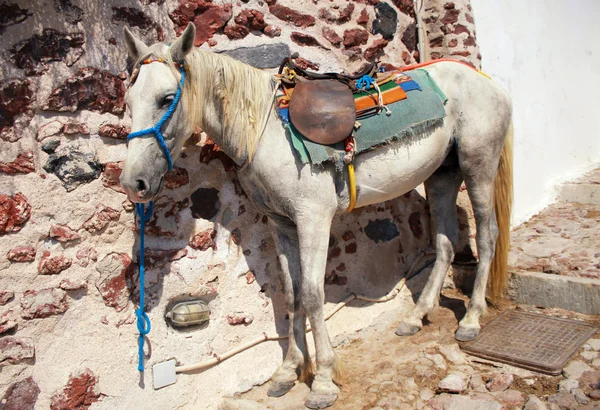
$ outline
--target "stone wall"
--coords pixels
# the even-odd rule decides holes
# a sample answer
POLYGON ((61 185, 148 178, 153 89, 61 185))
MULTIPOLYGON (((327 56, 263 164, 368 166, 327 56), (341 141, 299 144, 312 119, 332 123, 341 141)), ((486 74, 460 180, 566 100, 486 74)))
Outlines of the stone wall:
MULTIPOLYGON (((0 3, 0 51, 4 57, 0 70, 0 393, 4 409, 139 408, 214 408, 222 397, 266 381, 282 359, 284 343, 268 342, 206 371, 180 377, 176 386, 153 391, 150 365, 175 357, 181 364, 191 364, 217 355, 265 332, 286 334, 287 326, 274 244, 267 230, 266 217, 258 213, 241 190, 230 161, 202 135, 192 141, 167 177, 165 193, 156 201, 154 216, 147 230, 147 310, 154 326, 149 336, 150 352, 143 377, 137 371, 137 334, 134 311, 139 294, 137 263, 139 253, 133 207, 118 185, 130 122, 124 101, 127 84, 126 57, 121 32, 125 24, 148 43, 172 40, 190 20, 197 24, 196 46, 226 52, 262 68, 273 69, 285 55, 298 51, 306 68, 314 70, 353 70, 376 58, 397 67, 418 61, 412 0, 377 1, 243 0, 239 2, 136 0, 97 2, 70 0, 19 2, 7 0, 0 3), (191 331, 174 331, 163 318, 168 305, 189 298, 203 298, 212 311, 208 326, 191 331)), ((414 191, 394 201, 359 209, 333 224, 326 278, 327 309, 353 291, 379 297, 389 292, 420 251, 430 247, 428 215, 422 191, 414 191)), ((425 1, 423 12, 431 45, 431 58, 455 57, 477 65, 479 60, 469 0, 452 2, 425 1)), ((366 327, 384 310, 408 308, 412 302, 408 290, 391 303, 344 310, 329 322, 332 338, 366 327)))

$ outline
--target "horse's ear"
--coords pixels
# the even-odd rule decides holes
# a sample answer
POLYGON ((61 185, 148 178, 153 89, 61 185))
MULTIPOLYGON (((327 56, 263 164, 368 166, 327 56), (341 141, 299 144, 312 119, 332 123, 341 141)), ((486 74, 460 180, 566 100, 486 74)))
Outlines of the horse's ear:
POLYGON ((149 47, 139 39, 131 32, 127 26, 124 26, 123 32, 125 41, 128 51, 129 55, 134 62, 137 61, 140 56, 147 53, 149 49, 149 47))
POLYGON ((173 44, 170 49, 171 55, 174 61, 182 62, 187 54, 191 51, 194 45, 195 38, 196 32, 196 28, 194 24, 190 22, 182 34, 173 44))

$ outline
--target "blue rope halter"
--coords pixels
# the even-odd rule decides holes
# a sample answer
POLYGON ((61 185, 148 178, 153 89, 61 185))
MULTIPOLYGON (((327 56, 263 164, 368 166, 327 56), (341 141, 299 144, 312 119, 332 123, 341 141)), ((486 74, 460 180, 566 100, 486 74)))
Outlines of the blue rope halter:
MULTIPOLYGON (((144 372, 144 348, 145 336, 151 331, 151 323, 149 318, 145 311, 145 286, 144 243, 144 228, 145 224, 150 218, 153 212, 153 203, 151 200, 146 211, 144 203, 136 203, 135 205, 140 225, 140 245, 139 278, 140 288, 139 307, 135 312, 137 319, 137 327, 139 332, 138 345, 138 371, 144 372)), ((161 131, 162 126, 170 118, 177 106, 184 86, 185 78, 185 69, 182 63, 180 68, 181 76, 181 80, 176 94, 173 101, 164 115, 154 127, 130 133, 127 137, 127 141, 139 137, 149 134, 154 134, 158 143, 166 158, 168 163, 168 171, 172 170, 173 164, 171 156, 161 131)), ((163 62, 163 59, 154 60, 148 59, 139 64, 148 64, 154 62, 163 62)), ((135 78, 136 73, 131 78, 135 78)))
MULTIPOLYGON (((161 131, 161 129, 164 124, 172 115, 180 99, 185 80, 185 69, 182 64, 180 69, 181 75, 181 80, 177 92, 173 101, 164 115, 154 127, 141 130, 130 133, 127 137, 127 142, 134 138, 143 136, 149 134, 154 134, 154 135, 168 162, 168 171, 172 170, 173 164, 171 156, 161 131)), ((152 62, 160 60, 145 60, 152 62)))

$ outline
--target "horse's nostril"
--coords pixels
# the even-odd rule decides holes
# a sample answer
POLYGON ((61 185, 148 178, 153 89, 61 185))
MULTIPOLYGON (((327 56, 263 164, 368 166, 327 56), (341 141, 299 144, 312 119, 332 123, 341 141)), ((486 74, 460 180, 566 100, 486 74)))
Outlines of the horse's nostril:
POLYGON ((146 181, 142 179, 137 179, 136 182, 136 190, 138 194, 142 194, 146 193, 148 189, 148 185, 146 181))

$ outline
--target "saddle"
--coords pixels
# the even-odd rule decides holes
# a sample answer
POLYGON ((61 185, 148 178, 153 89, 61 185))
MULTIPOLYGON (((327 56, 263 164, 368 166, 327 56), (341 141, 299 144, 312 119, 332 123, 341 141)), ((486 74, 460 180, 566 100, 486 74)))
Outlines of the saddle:
POLYGON ((310 72, 299 67, 289 58, 285 58, 280 66, 279 72, 284 87, 293 88, 289 104, 289 115, 292 125, 306 138, 316 143, 329 145, 342 141, 351 135, 356 121, 356 108, 352 91, 356 91, 355 81, 366 75, 374 75, 376 71, 376 63, 372 64, 360 73, 352 76, 335 73, 318 73, 310 72))

